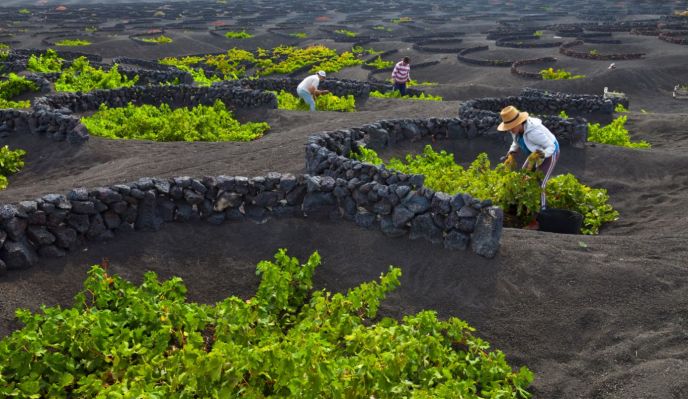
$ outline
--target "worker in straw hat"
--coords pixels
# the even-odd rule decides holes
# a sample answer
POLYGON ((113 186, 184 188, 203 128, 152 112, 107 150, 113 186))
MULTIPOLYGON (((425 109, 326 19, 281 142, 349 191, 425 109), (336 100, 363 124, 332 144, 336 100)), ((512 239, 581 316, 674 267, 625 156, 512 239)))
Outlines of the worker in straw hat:
POLYGON ((329 93, 329 90, 318 90, 319 83, 325 80, 326 76, 326 72, 321 70, 315 74, 307 77, 297 86, 297 95, 304 100, 309 107, 310 111, 315 111, 316 109, 315 98, 320 95, 329 93))
POLYGON ((511 133, 513 141, 504 162, 511 170, 516 168, 516 153, 521 152, 528 157, 521 168, 529 170, 541 170, 544 174, 541 184, 541 206, 543 210, 546 206, 545 188, 559 157, 560 153, 558 141, 548 128, 543 125, 540 119, 532 117, 526 112, 521 112, 513 106, 507 106, 501 110, 500 115, 502 121, 497 128, 497 130, 511 133))

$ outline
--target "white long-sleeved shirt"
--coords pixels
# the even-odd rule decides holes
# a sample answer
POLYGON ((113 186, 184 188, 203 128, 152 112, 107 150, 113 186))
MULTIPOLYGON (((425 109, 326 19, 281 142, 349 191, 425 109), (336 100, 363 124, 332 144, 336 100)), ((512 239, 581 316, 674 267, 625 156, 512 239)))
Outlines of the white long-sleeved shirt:
MULTIPOLYGON (((527 148, 532 152, 539 150, 543 152, 546 158, 551 156, 555 152, 557 140, 555 136, 551 133, 549 129, 543 125, 540 119, 529 116, 525 123, 523 137, 527 148)), ((511 133, 513 140, 509 152, 516 152, 520 149, 517 139, 517 134, 511 133)))
POLYGON ((301 90, 305 90, 309 92, 310 92, 310 88, 312 87, 317 90, 320 82, 320 80, 317 74, 316 74, 306 77, 297 87, 297 91, 301 90))

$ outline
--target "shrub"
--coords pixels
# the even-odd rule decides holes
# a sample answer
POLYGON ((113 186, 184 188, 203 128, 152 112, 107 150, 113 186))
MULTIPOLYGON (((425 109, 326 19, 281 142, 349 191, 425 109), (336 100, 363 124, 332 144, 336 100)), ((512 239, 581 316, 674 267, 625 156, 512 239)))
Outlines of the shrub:
POLYGON ((533 34, 533 36, 538 37, 542 37, 543 33, 543 31, 535 31, 533 34))
MULTIPOLYGON (((329 93, 324 95, 316 96, 315 101, 317 110, 326 111, 355 112, 355 98, 351 95, 339 97, 329 93)), ((301 98, 283 90, 281 92, 275 93, 278 99, 278 108, 281 109, 290 110, 309 111, 309 107, 301 98)))
POLYGON ((308 37, 308 34, 304 32, 294 32, 296 33, 291 33, 290 36, 301 39, 304 39, 308 37))
POLYGON ((5 43, 0 43, 0 61, 3 61, 7 59, 9 55, 11 49, 9 45, 5 43))
POLYGON ((392 267, 376 281, 365 282, 343 294, 313 289, 313 274, 322 261, 317 251, 303 264, 280 249, 272 261, 261 261, 255 269, 261 280, 254 296, 247 300, 234 296, 212 305, 187 302, 187 289, 177 276, 161 283, 154 272, 145 273, 142 284, 137 286, 99 266, 93 266, 71 308, 43 307, 40 312, 18 309, 15 315, 25 326, 0 341, 0 395, 7 397, 167 397, 334 398, 404 397, 423 398, 455 397, 528 398, 533 375, 526 367, 514 371, 501 351, 491 349, 489 344, 475 335, 475 329, 455 316, 441 322, 434 311, 427 310, 401 319, 378 318, 378 311, 385 297, 400 285, 401 269, 392 267))
POLYGON ((408 23, 412 22, 412 18, 410 17, 401 17, 399 18, 395 18, 391 20, 392 23, 397 24, 408 23))
POLYGON ((56 42, 55 45, 60 46, 87 46, 93 43, 87 40, 77 39, 66 39, 56 42))
POLYGON ((169 37, 164 35, 160 35, 160 36, 149 38, 141 38, 142 41, 148 43, 162 44, 171 43, 173 40, 169 37))
POLYGON ((547 68, 549 69, 544 69, 540 71, 540 75, 542 76, 543 80, 565 80, 585 78, 585 75, 574 75, 562 69, 556 70, 552 68, 547 68))
POLYGON ((201 68, 193 68, 192 66, 200 63, 204 61, 205 57, 190 56, 179 58, 169 57, 159 60, 159 63, 173 66, 183 71, 190 73, 195 83, 199 86, 209 86, 215 82, 222 81, 223 79, 214 75, 206 76, 205 71, 201 68))
POLYGON ((623 115, 615 119, 608 125, 601 127, 599 123, 588 123, 588 141, 632 148, 649 148, 652 146, 647 142, 643 140, 636 142, 631 142, 629 133, 625 126, 627 120, 627 116, 623 115))
POLYGON ((91 116, 82 118, 81 121, 91 133, 97 136, 114 139, 136 139, 158 141, 250 141, 261 137, 270 128, 266 122, 255 122, 242 124, 234 118, 231 112, 227 109, 222 101, 216 100, 212 106, 199 105, 192 108, 183 107, 172 110, 166 103, 159 106, 146 105, 136 106, 130 103, 126 107, 116 108, 110 108, 102 103, 98 112, 91 116))
POLYGON ((629 112, 628 109, 625 108, 623 104, 619 103, 618 102, 614 109, 614 112, 619 113, 625 113, 629 112))
POLYGON ((55 88, 57 91, 70 92, 87 92, 98 89, 114 89, 124 87, 131 87, 139 80, 137 75, 133 79, 129 79, 118 71, 118 65, 114 64, 109 71, 105 72, 102 68, 93 68, 85 57, 80 57, 75 59, 70 67, 64 70, 58 79, 55 83, 55 88))
MULTIPOLYGON (((404 161, 397 159, 392 159, 386 164, 388 168, 404 173, 425 175, 425 185, 431 189, 449 194, 466 193, 480 199, 490 199, 505 211, 505 225, 519 227, 527 225, 540 210, 540 193, 539 180, 542 176, 542 172, 511 171, 501 164, 492 170, 487 154, 481 153, 467 170, 455 163, 453 155, 443 151, 437 153, 428 144, 420 155, 407 155, 404 161)), ((584 216, 584 225, 580 232, 587 234, 596 234, 603 223, 618 219, 618 213, 608 203, 607 190, 591 188, 582 184, 571 174, 556 176, 549 180, 546 190, 549 206, 577 211, 584 216)), ((373 150, 366 150, 360 155, 353 152, 352 156, 365 162, 379 164, 383 162, 373 150)))
POLYGON ((26 8, 21 8, 23 9, 18 10, 18 13, 23 15, 27 15, 31 14, 31 12, 30 10, 26 8))
POLYGON ((597 49, 593 49, 589 51, 589 53, 591 56, 595 56, 599 55, 599 51, 597 49))
POLYGON ((392 30, 391 28, 383 26, 384 25, 376 25, 378 26, 374 26, 372 29, 380 31, 384 31, 391 32, 392 30))
POLYGON ((337 29, 339 30, 335 30, 334 33, 348 37, 355 37, 359 35, 355 32, 349 30, 343 29, 337 29))
MULTIPOLYGON (((0 190, 4 190, 8 185, 8 181, 7 177, 20 171, 24 166, 24 162, 23 158, 26 154, 26 151, 20 149, 14 150, 10 150, 8 146, 4 145, 0 150, 0 190)), ((0 376, 2 373, 0 370, 0 376)))
POLYGON ((252 34, 248 33, 244 30, 240 31, 229 31, 225 33, 225 37, 231 39, 241 39, 252 38, 253 36, 252 34))
POLYGON ((88 33, 94 33, 98 31, 98 30, 97 26, 88 26, 84 28, 84 31, 88 33))
POLYGON ((29 80, 22 76, 19 76, 13 73, 9 73, 6 80, 0 81, 0 108, 26 108, 30 107, 30 101, 11 101, 12 98, 25 92, 30 91, 38 91, 39 87, 34 82, 29 80))
POLYGON ((352 47, 351 52, 352 53, 358 55, 367 54, 371 55, 375 55, 383 53, 383 51, 379 51, 371 48, 365 48, 359 45, 357 45, 352 47))
POLYGON ((377 98, 392 98, 408 100, 414 100, 437 101, 441 101, 443 100, 441 96, 434 96, 429 94, 423 93, 417 96, 413 96, 409 95, 402 96, 398 90, 391 90, 383 93, 376 90, 370 92, 370 97, 377 98))
POLYGON ((382 69, 389 68, 395 65, 396 64, 392 61, 382 60, 382 59, 379 55, 375 60, 371 61, 366 64, 367 65, 371 66, 377 69, 382 69))
POLYGON ((559 116, 560 118, 567 119, 569 118, 569 116, 563 109, 561 112, 560 110, 559 116))
POLYGON ((27 62, 27 69, 32 72, 43 73, 61 72, 64 61, 57 53, 57 52, 51 49, 47 49, 45 53, 38 56, 38 58, 34 53, 30 56, 27 62))

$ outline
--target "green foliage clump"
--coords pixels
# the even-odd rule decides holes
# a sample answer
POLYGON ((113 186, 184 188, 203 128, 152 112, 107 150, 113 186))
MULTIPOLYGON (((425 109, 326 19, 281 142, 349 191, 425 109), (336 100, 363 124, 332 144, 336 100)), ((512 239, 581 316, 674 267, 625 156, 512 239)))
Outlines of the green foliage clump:
POLYGON ((543 33, 543 31, 535 31, 533 34, 533 36, 538 37, 542 37, 543 33))
POLYGON ((3 61, 7 59, 9 55, 11 49, 9 45, 5 43, 0 43, 0 61, 3 61))
POLYGON ((401 17, 399 18, 395 18, 391 20, 392 23, 397 24, 408 23, 412 22, 412 18, 410 17, 401 17))
POLYGON ((88 26, 84 28, 84 31, 88 33, 94 33, 98 31, 98 30, 97 26, 88 26))
POLYGON ((605 144, 621 146, 631 148, 649 148, 652 146, 647 142, 643 140, 636 142, 631 142, 629 133, 625 126, 627 120, 627 116, 623 115, 615 119, 608 125, 601 127, 599 123, 588 123, 588 141, 605 144))
POLYGON ((614 112, 619 113, 625 113, 629 112, 629 110, 625 108, 623 104, 619 103, 618 102, 614 109, 614 112))
POLYGON ((589 52, 589 53, 591 56, 595 56, 599 55, 599 51, 596 49, 591 49, 589 52))
POLYGON ((304 32, 293 32, 295 33, 291 33, 290 36, 301 39, 304 39, 308 37, 308 34, 304 32))
POLYGON ((222 81, 222 78, 215 75, 207 76, 202 68, 194 68, 193 65, 196 65, 204 61, 204 57, 190 56, 179 58, 173 57, 169 57, 159 60, 159 63, 173 66, 183 71, 190 73, 196 84, 203 87, 212 85, 212 83, 222 81))
POLYGON ((118 71, 118 65, 114 64, 109 71, 105 71, 101 68, 92 67, 89 62, 85 57, 80 57, 75 59, 70 67, 64 70, 58 79, 55 83, 55 90, 65 92, 87 92, 98 89, 113 89, 132 86, 139 80, 137 75, 133 79, 129 79, 118 71))
POLYGON ((18 13, 23 15, 27 15, 31 14, 31 12, 30 10, 26 8, 21 8, 23 9, 18 10, 18 13))
POLYGON ((378 26, 374 26, 372 29, 376 30, 381 31, 391 32, 392 30, 391 28, 383 26, 384 25, 376 25, 378 26))
POLYGON ((383 53, 384 52, 380 50, 376 50, 372 48, 364 48, 363 46, 357 45, 352 47, 351 52, 356 55, 361 55, 366 54, 371 55, 375 55, 383 53))
POLYGON ((270 127, 266 122, 258 122, 242 124, 234 118, 231 112, 227 109, 222 101, 216 100, 212 106, 199 105, 192 108, 183 107, 172 110, 167 104, 163 104, 158 107, 150 105, 136 106, 130 103, 126 107, 116 108, 110 108, 102 103, 98 112, 91 116, 82 118, 81 121, 91 134, 112 139, 133 139, 161 141, 250 141, 261 137, 270 127))
POLYGON ((358 35, 357 33, 349 30, 343 29, 337 29, 339 30, 335 30, 334 33, 348 37, 357 37, 358 35))
MULTIPOLYGON (((26 151, 20 149, 14 150, 10 150, 8 146, 4 145, 0 150, 0 190, 7 188, 8 184, 7 176, 19 172, 24 166, 24 162, 23 158, 26 154, 26 151)), ((1 378, 2 372, 0 368, 0 380, 1 378)))
POLYGON ((244 30, 241 31, 229 31, 225 33, 225 37, 231 39, 244 39, 251 38, 254 36, 244 30))
MULTIPOLYGON (((456 163, 453 155, 444 151, 437 153, 428 144, 420 155, 407 155, 404 161, 394 158, 386 164, 388 168, 404 173, 425 175, 425 185, 431 189, 449 194, 466 193, 480 199, 490 199, 505 211, 505 224, 520 227, 527 225, 540 210, 540 182, 542 172, 531 172, 523 170, 511 171, 503 163, 492 169, 487 154, 481 153, 467 170, 456 163)), ((618 219, 618 212, 608 204, 607 190, 591 188, 582 184, 571 174, 556 176, 549 180, 546 189, 548 206, 576 211, 584 216, 583 226, 581 230, 582 234, 596 234, 603 223, 618 219)), ((381 165, 383 161, 371 150, 365 150, 361 155, 353 153, 354 158, 381 165)))
POLYGON ((379 55, 375 60, 369 62, 365 65, 371 66, 377 69, 382 69, 389 68, 395 65, 396 64, 392 61, 383 60, 379 55))
POLYGON ((585 78, 585 75, 575 75, 563 69, 555 70, 552 68, 547 68, 549 69, 544 69, 540 71, 540 75, 542 76, 543 80, 565 80, 585 78))
POLYGON ((160 36, 148 38, 142 38, 141 40, 144 42, 149 43, 162 44, 171 43, 173 40, 169 37, 164 35, 160 35, 160 36))
MULTIPOLYGON (((353 95, 341 96, 336 96, 330 93, 316 96, 315 101, 317 110, 326 111, 353 112, 355 111, 355 99, 353 95)), ((309 111, 309 107, 303 99, 283 90, 281 92, 275 93, 278 99, 278 108, 281 109, 290 110, 309 111)))
POLYGON ((5 80, 0 81, 0 108, 30 108, 30 103, 28 100, 24 101, 11 101, 12 98, 28 91, 38 91, 39 89, 35 82, 29 80, 22 76, 19 76, 13 73, 10 73, 5 80))
POLYGON ((47 49, 45 53, 38 56, 38 57, 33 53, 29 58, 27 64, 27 70, 39 73, 52 73, 61 71, 64 61, 57 53, 54 49, 47 49))
POLYGON ((562 110, 561 112, 560 110, 559 116, 560 118, 567 119, 569 118, 569 115, 565 112, 567 111, 562 110))
POLYGON ((383 93, 379 91, 375 90, 370 92, 370 97, 377 98, 391 98, 409 100, 439 101, 444 99, 440 96, 434 96, 429 94, 423 93, 417 96, 413 96, 409 95, 402 96, 398 90, 391 90, 383 93))
POLYGON ((317 251, 303 264, 280 249, 272 261, 261 261, 255 269, 261 280, 255 295, 247 300, 234 296, 212 305, 187 302, 187 288, 177 276, 161 283, 154 272, 147 272, 139 287, 99 266, 92 267, 71 308, 42 307, 40 312, 18 309, 15 315, 25 326, 0 341, 0 397, 155 398, 371 398, 399 397, 416 398, 528 398, 533 375, 526 367, 514 371, 501 351, 491 349, 489 343, 475 336, 475 328, 455 317, 440 321, 435 311, 426 310, 399 320, 386 317, 378 319, 378 311, 385 297, 400 285, 401 269, 392 267, 376 281, 366 282, 341 294, 313 289, 313 274, 322 261, 317 251))
POLYGON ((93 43, 89 42, 91 41, 80 39, 67 39, 56 42, 55 45, 60 46, 87 46, 93 43))

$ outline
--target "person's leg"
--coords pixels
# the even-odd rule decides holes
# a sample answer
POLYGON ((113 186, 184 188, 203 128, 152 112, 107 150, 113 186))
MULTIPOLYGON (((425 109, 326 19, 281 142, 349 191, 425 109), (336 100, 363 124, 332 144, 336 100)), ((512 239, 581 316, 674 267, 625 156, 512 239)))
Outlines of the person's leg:
POLYGON ((393 91, 397 91, 401 92, 400 84, 396 82, 393 85, 393 91))
POLYGON ((305 90, 298 90, 297 92, 298 96, 304 100, 308 105, 311 112, 316 111, 315 102, 312 95, 307 91, 305 90))
POLYGON ((551 157, 545 159, 538 169, 544 173, 544 177, 541 183, 541 209, 546 208, 546 186, 549 179, 555 167, 558 160, 560 153, 559 149, 553 153, 551 157))
POLYGON ((400 83, 399 86, 399 90, 401 95, 404 96, 406 95, 406 83, 400 83))

